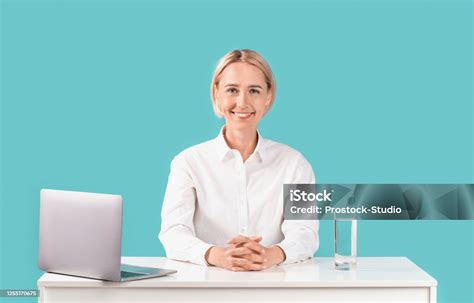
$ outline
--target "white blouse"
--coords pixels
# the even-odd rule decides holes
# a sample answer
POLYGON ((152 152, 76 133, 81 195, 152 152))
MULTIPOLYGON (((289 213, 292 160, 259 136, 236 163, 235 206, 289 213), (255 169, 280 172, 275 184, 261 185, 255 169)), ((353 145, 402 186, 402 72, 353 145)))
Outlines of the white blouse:
POLYGON ((315 183, 315 177, 311 166, 301 153, 286 145, 262 138, 259 133, 257 147, 252 155, 244 162, 239 152, 228 147, 221 130, 216 138, 191 147, 180 153, 172 160, 170 174, 162 208, 162 223, 159 238, 163 244, 168 258, 183 261, 206 265, 205 253, 212 246, 228 247, 227 240, 238 235, 255 236, 263 236, 261 244, 265 246, 278 245, 284 250, 286 257, 284 264, 298 262, 312 257, 319 246, 318 230, 319 222, 308 220, 283 220, 283 183, 315 183))

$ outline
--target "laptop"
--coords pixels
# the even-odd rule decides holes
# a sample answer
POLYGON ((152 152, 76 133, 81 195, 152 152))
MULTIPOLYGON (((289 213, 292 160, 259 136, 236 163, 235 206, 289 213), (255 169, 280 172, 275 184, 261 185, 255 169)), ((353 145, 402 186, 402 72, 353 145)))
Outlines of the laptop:
POLYGON ((39 257, 38 264, 40 269, 49 272, 90 278, 111 281, 129 281, 163 276, 178 272, 175 270, 135 266, 121 263, 122 217, 122 197, 118 195, 79 192, 47 189, 42 189, 40 193, 39 257))

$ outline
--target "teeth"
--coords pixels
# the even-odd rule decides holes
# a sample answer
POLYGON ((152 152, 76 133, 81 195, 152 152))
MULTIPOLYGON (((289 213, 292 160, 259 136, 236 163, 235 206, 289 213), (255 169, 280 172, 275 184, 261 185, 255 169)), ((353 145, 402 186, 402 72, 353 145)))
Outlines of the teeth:
POLYGON ((242 118, 246 118, 250 116, 252 113, 244 113, 234 112, 235 115, 242 118))

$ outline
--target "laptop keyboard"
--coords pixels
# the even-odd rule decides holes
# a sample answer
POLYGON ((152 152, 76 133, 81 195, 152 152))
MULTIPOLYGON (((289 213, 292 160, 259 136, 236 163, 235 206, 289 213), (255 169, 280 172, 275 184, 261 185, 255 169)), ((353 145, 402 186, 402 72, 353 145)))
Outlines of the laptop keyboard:
POLYGON ((147 275, 144 273, 139 273, 133 272, 121 271, 121 278, 126 278, 142 276, 147 275))

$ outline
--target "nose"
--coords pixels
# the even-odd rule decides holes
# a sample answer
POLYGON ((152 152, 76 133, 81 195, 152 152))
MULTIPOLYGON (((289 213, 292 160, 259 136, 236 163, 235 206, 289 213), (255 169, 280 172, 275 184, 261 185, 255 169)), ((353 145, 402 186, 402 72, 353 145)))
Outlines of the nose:
POLYGON ((245 106, 247 103, 247 97, 245 92, 243 92, 237 97, 236 104, 237 106, 241 107, 245 107, 245 106))

